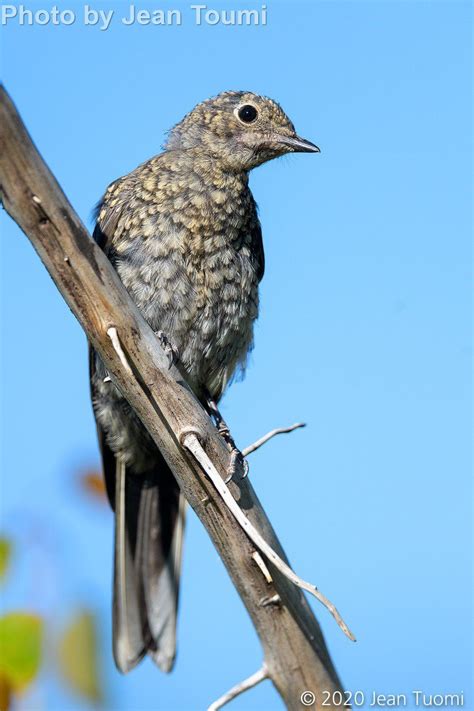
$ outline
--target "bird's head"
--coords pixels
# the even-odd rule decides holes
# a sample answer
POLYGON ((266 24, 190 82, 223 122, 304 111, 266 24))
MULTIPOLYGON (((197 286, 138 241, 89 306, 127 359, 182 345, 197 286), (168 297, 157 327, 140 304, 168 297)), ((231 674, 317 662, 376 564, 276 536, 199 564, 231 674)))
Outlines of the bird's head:
POLYGON ((247 171, 271 159, 293 152, 319 152, 319 148, 309 141, 298 136, 293 124, 277 102, 250 92, 226 92, 199 104, 178 124, 171 131, 166 146, 167 150, 201 148, 204 153, 221 162, 227 169, 247 171))

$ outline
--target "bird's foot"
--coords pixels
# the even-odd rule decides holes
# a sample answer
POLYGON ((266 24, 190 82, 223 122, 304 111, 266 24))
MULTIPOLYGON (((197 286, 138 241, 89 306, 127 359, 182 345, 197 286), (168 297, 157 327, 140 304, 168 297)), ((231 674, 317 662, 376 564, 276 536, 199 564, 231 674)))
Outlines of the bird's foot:
POLYGON ((226 484, 230 482, 240 470, 242 479, 247 477, 249 470, 249 466, 241 451, 237 447, 227 424, 219 411, 216 401, 210 395, 206 399, 208 412, 214 419, 218 431, 228 447, 231 453, 231 457, 228 469, 228 475, 225 481, 226 484))
POLYGON ((162 347, 163 348, 168 359, 168 369, 172 369, 170 368, 179 361, 179 350, 175 347, 167 336, 163 331, 160 330, 155 332, 155 333, 159 340, 162 347))
POLYGON ((234 447, 231 451, 231 458, 230 463, 228 469, 228 475, 224 482, 227 484, 234 478, 238 471, 242 472, 241 473, 241 479, 245 479, 248 475, 249 471, 249 466, 247 461, 244 457, 242 453, 238 448, 234 447))

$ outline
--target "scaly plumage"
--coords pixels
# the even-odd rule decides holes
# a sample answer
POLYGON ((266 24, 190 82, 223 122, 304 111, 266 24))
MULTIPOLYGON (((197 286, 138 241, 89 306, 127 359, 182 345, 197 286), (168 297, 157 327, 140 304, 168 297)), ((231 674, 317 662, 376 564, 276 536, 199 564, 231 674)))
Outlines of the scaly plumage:
MULTIPOLYGON (((293 125, 275 101, 246 92, 226 92, 197 106, 171 132, 164 151, 110 185, 98 207, 95 235, 142 314, 155 331, 163 331, 177 350, 189 384, 203 403, 208 394, 217 402, 237 369, 243 367, 253 339, 253 325, 258 314, 258 285, 265 269, 261 230, 256 205, 247 183, 249 170, 274 157, 293 151, 318 151, 317 147, 296 135, 293 125)), ((101 446, 108 493, 116 514, 114 597, 114 655, 119 670, 127 672, 148 652, 165 672, 171 668, 175 657, 175 628, 184 517, 184 504, 177 485, 155 444, 108 375, 98 355, 91 351, 92 396, 101 446)))

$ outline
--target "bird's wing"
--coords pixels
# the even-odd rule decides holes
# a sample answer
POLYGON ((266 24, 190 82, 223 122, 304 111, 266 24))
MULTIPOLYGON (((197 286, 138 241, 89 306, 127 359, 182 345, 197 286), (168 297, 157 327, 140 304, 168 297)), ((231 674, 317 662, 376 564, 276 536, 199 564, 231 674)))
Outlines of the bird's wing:
POLYGON ((260 283, 264 275, 265 267, 265 259, 261 226, 257 217, 253 226, 251 234, 252 244, 252 250, 254 257, 257 277, 260 283))
MULTIPOLYGON (((115 456, 107 443, 104 431, 96 419, 96 426, 99 446, 103 467, 103 472, 106 488, 107 495, 112 511, 115 507, 115 488, 116 466, 115 456)), ((94 404, 95 396, 96 366, 96 354, 91 344, 89 342, 89 365, 90 387, 91 400, 94 404)))
POLYGON ((127 191, 127 176, 112 183, 96 206, 94 212, 94 217, 96 224, 93 234, 93 238, 105 253, 110 257, 112 242, 120 236, 119 223, 126 197, 127 191))
MULTIPOLYGON (((124 673, 132 669, 147 652, 165 673, 172 669, 176 652, 176 624, 185 515, 185 501, 168 466, 163 459, 156 472, 150 472, 151 480, 131 474, 120 457, 116 457, 107 442, 104 430, 97 421, 98 436, 108 497, 115 514, 114 602, 113 609, 113 641, 114 657, 118 668, 124 673)), ((127 185, 112 184, 96 208, 97 225, 92 236, 114 264, 114 247, 123 230, 120 220, 127 197, 127 185)), ((90 367, 92 400, 96 379, 97 357, 90 346, 90 367)))

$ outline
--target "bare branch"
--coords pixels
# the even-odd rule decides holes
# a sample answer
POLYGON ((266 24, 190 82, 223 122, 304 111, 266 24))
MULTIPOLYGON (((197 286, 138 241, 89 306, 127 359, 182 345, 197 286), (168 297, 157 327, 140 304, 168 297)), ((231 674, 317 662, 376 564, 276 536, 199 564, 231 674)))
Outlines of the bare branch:
POLYGON ((137 309, 106 256, 91 238, 33 144, 19 115, 4 89, 0 86, 0 193, 5 209, 27 235, 64 298, 102 360, 108 374, 137 414, 166 460, 184 495, 202 522, 225 565, 254 624, 261 641, 268 674, 290 711, 301 711, 300 694, 307 688, 319 693, 313 711, 327 711, 335 706, 322 706, 323 692, 343 691, 316 618, 302 592, 279 571, 266 550, 287 564, 285 553, 248 479, 231 482, 226 490, 244 518, 259 534, 267 548, 258 547, 267 558, 273 580, 269 586, 257 565, 249 565, 255 546, 210 481, 192 455, 181 446, 181 437, 186 430, 196 432, 203 443, 218 478, 225 478, 229 467, 230 454, 207 414, 186 383, 182 373, 169 360, 154 333, 137 309), (279 595, 280 604, 263 605, 262 600, 279 595))
POLYGON ((284 427, 278 428, 272 430, 242 451, 242 455, 245 457, 252 453, 262 446, 268 441, 277 435, 281 434, 290 433, 299 428, 302 428, 306 426, 306 423, 296 423, 288 427, 284 427))
POLYGON ((324 605, 333 616, 341 629, 350 640, 355 641, 355 637, 346 624, 337 609, 317 587, 305 581, 294 573, 292 569, 278 556, 248 519, 233 497, 226 484, 222 479, 200 443, 197 434, 189 431, 183 435, 182 443, 194 456, 211 480, 227 506, 247 535, 260 550, 285 577, 298 587, 310 593, 324 605))
POLYGON ((217 711, 225 705, 241 694, 257 685, 261 682, 269 677, 268 671, 264 663, 261 669, 246 679, 234 686, 229 691, 214 702, 209 706, 207 711, 217 711))

